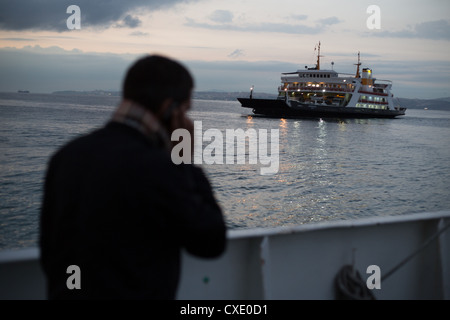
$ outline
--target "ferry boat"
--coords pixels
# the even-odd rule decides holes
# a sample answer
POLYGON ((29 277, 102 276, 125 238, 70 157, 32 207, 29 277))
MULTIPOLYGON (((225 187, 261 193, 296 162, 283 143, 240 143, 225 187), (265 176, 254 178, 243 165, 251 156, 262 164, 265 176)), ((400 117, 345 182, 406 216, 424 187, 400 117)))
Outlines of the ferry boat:
POLYGON ((281 84, 278 88, 278 99, 253 99, 253 86, 251 89, 249 98, 237 98, 243 108, 251 108, 254 114, 267 116, 293 118, 303 117, 362 118, 394 118, 405 114, 406 108, 395 105, 393 95, 391 91, 393 81, 387 80, 379 80, 373 77, 371 68, 363 68, 360 74, 360 55, 359 51, 356 75, 340 73, 333 70, 322 70, 320 64, 320 41, 317 48, 317 62, 315 67, 295 71, 281 74, 281 84))

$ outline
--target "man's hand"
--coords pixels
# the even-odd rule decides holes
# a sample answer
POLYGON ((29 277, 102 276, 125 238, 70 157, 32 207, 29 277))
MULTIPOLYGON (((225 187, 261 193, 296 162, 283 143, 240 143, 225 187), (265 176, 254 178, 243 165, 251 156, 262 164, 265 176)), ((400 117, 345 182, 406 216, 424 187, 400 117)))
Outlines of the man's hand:
MULTIPOLYGON (((193 158, 194 142, 194 125, 193 121, 189 118, 187 113, 190 108, 190 102, 186 102, 182 104, 181 103, 180 107, 175 109, 172 115, 169 132, 171 136, 173 131, 180 128, 185 129, 189 132, 191 139, 191 158, 193 158)), ((174 140, 173 145, 180 143, 174 140)))

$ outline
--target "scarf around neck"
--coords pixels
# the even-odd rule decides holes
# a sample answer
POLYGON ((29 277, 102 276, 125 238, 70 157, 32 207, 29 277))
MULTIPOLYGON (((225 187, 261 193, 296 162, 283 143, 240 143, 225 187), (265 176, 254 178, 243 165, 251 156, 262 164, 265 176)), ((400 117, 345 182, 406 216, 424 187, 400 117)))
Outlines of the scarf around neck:
POLYGON ((162 143, 166 149, 171 150, 171 145, 170 140, 167 132, 160 122, 151 111, 148 110, 144 107, 138 104, 128 100, 123 100, 120 104, 113 115, 111 121, 124 124, 137 130, 142 133, 145 137, 153 142, 162 143))

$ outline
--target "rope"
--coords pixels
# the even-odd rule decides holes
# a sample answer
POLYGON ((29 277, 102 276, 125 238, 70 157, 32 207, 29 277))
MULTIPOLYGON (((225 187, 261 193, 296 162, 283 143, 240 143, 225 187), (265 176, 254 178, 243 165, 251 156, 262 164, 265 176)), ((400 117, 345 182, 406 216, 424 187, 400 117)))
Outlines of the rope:
POLYGON ((432 242, 442 233, 448 228, 450 227, 450 221, 449 223, 439 230, 424 242, 419 248, 404 259, 388 272, 383 276, 381 277, 381 281, 385 280, 404 265, 432 242))
MULTIPOLYGON (((353 269, 354 261, 352 265, 346 265, 341 268, 335 278, 336 299, 353 300, 375 300, 375 297, 370 289, 368 289, 366 284, 357 270, 353 269)), ((409 255, 383 276, 381 277, 381 281, 385 280, 399 269, 429 245, 447 229, 450 227, 450 221, 431 236, 416 250, 409 255)))
POLYGON ((362 278, 359 272, 351 265, 346 265, 341 268, 336 277, 335 280, 336 298, 340 300, 375 300, 375 297, 362 278))

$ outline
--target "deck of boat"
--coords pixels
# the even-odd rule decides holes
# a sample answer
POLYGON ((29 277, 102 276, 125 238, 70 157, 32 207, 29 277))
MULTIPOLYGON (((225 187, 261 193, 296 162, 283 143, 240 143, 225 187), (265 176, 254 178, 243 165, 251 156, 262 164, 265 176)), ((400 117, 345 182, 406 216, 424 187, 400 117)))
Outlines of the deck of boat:
MULTIPOLYGON (((229 300, 258 299, 335 299, 335 277, 344 265, 354 265, 361 275, 364 282, 373 280, 376 275, 369 267, 376 266, 381 272, 380 289, 371 289, 376 299, 450 299, 450 211, 437 212, 318 223, 289 227, 266 229, 232 230, 228 233, 229 242, 226 253, 218 259, 210 260, 198 259, 183 252, 183 264, 178 299, 229 300), (400 267, 388 277, 384 278, 395 267, 400 267)), ((0 252, 0 299, 45 299, 45 283, 38 259, 40 251, 36 248, 0 252)))

